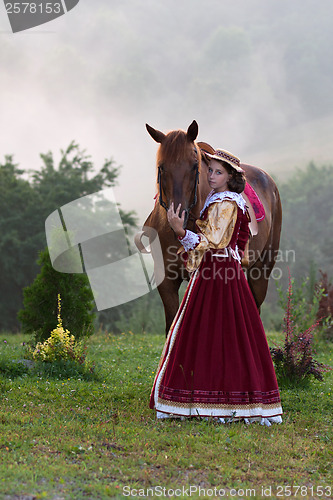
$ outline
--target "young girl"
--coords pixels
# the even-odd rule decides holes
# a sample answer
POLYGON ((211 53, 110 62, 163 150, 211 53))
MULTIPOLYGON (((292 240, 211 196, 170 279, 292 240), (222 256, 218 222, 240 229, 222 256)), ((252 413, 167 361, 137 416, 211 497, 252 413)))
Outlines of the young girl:
POLYGON ((245 178, 239 159, 226 151, 219 149, 209 155, 208 181, 212 189, 196 222, 198 233, 183 229, 184 213, 180 214, 180 205, 174 210, 172 203, 168 211, 168 222, 180 240, 187 269, 192 274, 182 302, 172 324, 164 347, 151 394, 150 407, 157 409, 157 418, 178 417, 217 417, 222 423, 243 418, 246 423, 257 421, 268 426, 273 422, 280 423, 282 411, 275 373, 265 334, 256 305, 241 266, 241 259, 249 234, 248 226, 249 220, 244 199, 240 193, 244 190, 245 178))

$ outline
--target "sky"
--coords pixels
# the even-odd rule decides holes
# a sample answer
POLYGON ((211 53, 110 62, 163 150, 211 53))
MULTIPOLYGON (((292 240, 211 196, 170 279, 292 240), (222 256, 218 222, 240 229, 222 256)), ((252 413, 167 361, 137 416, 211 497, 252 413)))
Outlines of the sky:
MULTIPOLYGON (((304 102, 295 89, 290 90, 290 75, 285 73, 284 59, 287 45, 293 46, 293 27, 312 22, 328 32, 330 27, 325 15, 327 0, 323 0, 319 11, 314 0, 259 0, 230 2, 225 0, 145 0, 101 0, 97 2, 81 0, 70 12, 49 23, 18 33, 12 34, 4 6, 0 6, 0 162, 6 154, 13 154, 16 162, 25 170, 41 168, 40 153, 53 152, 56 162, 60 157, 60 150, 66 148, 73 139, 90 155, 97 169, 102 166, 104 159, 112 157, 117 165, 122 166, 115 194, 117 200, 125 210, 136 210, 141 225, 152 208, 155 191, 155 164, 157 145, 146 132, 145 123, 161 130, 186 129, 194 118, 199 124, 199 140, 227 149, 240 157, 243 162, 259 166, 275 176, 285 178, 294 168, 303 166, 310 160, 330 162, 333 156, 333 147, 329 132, 333 121, 328 101, 325 115, 304 113, 304 102), (223 47, 227 50, 229 59, 224 67, 219 60, 223 47), (223 98, 218 93, 211 81, 215 79, 223 90, 223 98), (249 59, 245 54, 253 42, 256 48, 249 59), (285 33, 278 28, 281 19, 287 28, 285 33)), ((305 74, 313 88, 313 96, 323 97, 320 80, 305 74)))

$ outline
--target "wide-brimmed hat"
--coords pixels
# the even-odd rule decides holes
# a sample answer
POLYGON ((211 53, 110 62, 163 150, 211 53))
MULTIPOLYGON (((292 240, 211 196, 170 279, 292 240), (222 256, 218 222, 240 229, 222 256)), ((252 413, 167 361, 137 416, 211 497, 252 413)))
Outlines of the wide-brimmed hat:
POLYGON ((212 159, 214 159, 220 161, 224 161, 226 162, 238 172, 244 172, 243 168, 240 165, 240 159, 235 156, 229 152, 225 150, 220 149, 216 149, 212 154, 205 151, 206 156, 207 156, 212 159))

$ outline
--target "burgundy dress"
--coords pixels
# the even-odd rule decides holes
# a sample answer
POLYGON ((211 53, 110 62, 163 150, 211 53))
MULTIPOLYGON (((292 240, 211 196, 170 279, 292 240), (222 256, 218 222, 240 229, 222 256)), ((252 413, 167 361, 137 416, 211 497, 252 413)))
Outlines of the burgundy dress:
POLYGON ((151 394, 150 407, 156 409, 159 417, 183 416, 188 417, 220 417, 222 422, 232 419, 258 420, 268 425, 272 422, 281 422, 282 411, 278 387, 271 357, 265 334, 259 314, 240 262, 240 255, 244 249, 249 235, 247 214, 242 196, 228 191, 223 193, 209 193, 201 217, 197 222, 198 234, 188 231, 181 241, 186 251, 187 265, 192 275, 181 304, 169 332, 163 351, 151 394))

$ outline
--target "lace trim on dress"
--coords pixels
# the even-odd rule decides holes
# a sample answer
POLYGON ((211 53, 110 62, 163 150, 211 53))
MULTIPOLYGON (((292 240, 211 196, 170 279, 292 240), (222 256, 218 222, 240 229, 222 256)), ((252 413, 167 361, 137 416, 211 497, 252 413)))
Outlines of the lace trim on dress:
POLYGON ((235 201, 237 204, 241 209, 243 213, 245 213, 246 207, 246 203, 244 199, 241 194, 234 192, 231 191, 215 192, 212 190, 207 197, 204 205, 200 213, 200 217, 201 217, 207 207, 213 202, 226 200, 224 199, 235 201))
MULTIPOLYGON (((273 423, 278 424, 282 423, 282 417, 280 416, 277 416, 273 417, 254 417, 239 419, 243 420, 245 424, 251 424, 257 422, 268 427, 270 427, 273 423)), ((222 424, 232 423, 232 422, 236 421, 233 417, 229 418, 217 417, 217 421, 222 424)), ((158 416, 157 418, 163 418, 159 416, 158 416)))
POLYGON ((200 241, 200 237, 195 233, 189 230, 186 230, 185 236, 183 238, 179 238, 179 240, 183 246, 185 250, 185 251, 192 250, 197 246, 200 241))
MULTIPOLYGON (((235 419, 232 417, 201 417, 202 419, 207 421, 211 418, 222 424, 229 424, 239 420, 243 421, 246 424, 251 424, 257 422, 268 427, 270 427, 273 423, 278 424, 282 423, 283 421, 281 416, 276 416, 274 417, 244 417, 240 419, 235 419)), ((178 415, 165 413, 158 411, 156 411, 156 415, 158 419, 177 418, 183 421, 190 417, 188 417, 178 415)))

